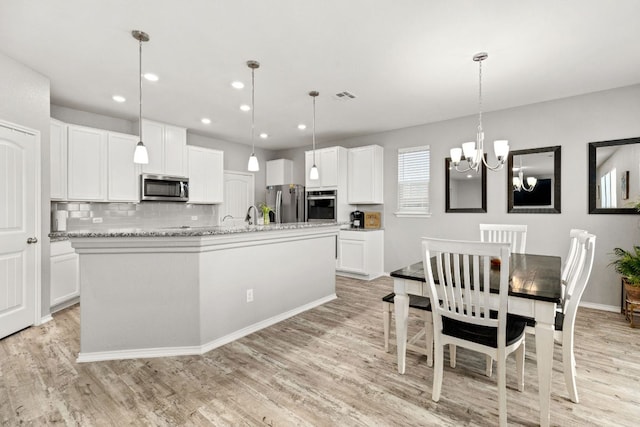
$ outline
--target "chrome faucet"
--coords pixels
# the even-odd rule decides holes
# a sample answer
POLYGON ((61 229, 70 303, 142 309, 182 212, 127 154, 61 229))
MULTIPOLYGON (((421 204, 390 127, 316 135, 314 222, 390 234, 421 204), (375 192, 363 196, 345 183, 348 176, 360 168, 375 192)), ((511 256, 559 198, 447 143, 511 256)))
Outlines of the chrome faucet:
POLYGON ((254 222, 257 218, 257 208, 253 205, 252 205, 248 208, 247 213, 245 218, 245 222, 247 222, 249 226, 253 224, 251 215, 250 214, 251 209, 253 208, 254 210, 254 217, 253 215, 254 222))

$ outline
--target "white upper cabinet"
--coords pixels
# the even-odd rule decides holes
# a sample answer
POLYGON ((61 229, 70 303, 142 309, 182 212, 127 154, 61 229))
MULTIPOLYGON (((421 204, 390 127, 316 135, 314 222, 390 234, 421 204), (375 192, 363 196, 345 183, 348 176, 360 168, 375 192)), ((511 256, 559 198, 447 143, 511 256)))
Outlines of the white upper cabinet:
POLYGON ((293 184, 293 161, 286 159, 278 159, 276 160, 271 160, 266 162, 266 186, 284 185, 293 184))
POLYGON ((383 147, 374 145, 348 149, 348 204, 384 204, 383 189, 383 147))
POLYGON ((305 152, 305 183, 307 190, 312 189, 337 189, 346 180, 347 168, 347 150, 342 147, 328 147, 330 148, 318 149, 315 152, 315 163, 319 172, 319 180, 309 180, 309 173, 314 163, 313 156, 313 151, 309 151, 305 152))
POLYGON ((139 138, 136 136, 109 132, 108 135, 108 201, 135 202, 139 201, 139 184, 140 166, 133 162, 134 151, 139 138))
POLYGON ((224 155, 223 151, 193 146, 187 146, 188 160, 189 192, 189 203, 213 204, 218 203, 223 203, 224 199, 224 155))
POLYGON ((51 118, 50 127, 50 198, 53 200, 67 200, 67 124, 51 118))
POLYGON ((105 201, 107 197, 107 131, 73 125, 68 125, 68 199, 76 201, 105 201))
POLYGON ((187 176, 187 168, 186 129, 170 125, 146 120, 142 120, 142 136, 143 142, 147 148, 149 157, 149 163, 142 166, 142 171, 145 173, 176 176, 187 176))

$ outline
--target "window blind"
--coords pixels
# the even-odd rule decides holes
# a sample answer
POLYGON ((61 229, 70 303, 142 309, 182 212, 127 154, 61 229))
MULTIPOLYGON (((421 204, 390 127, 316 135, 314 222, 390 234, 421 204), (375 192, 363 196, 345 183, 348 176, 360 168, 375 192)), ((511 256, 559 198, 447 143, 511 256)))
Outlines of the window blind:
POLYGON ((422 146, 418 147, 404 148, 398 150, 398 214, 430 214, 429 203, 430 158, 430 151, 429 146, 422 146))

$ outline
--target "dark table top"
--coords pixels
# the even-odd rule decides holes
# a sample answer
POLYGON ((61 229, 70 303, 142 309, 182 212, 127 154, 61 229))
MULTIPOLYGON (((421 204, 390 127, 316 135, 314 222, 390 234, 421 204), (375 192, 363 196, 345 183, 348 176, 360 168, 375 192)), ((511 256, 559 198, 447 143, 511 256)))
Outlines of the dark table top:
MULTIPOLYGON (((561 300, 561 257, 527 254, 510 254, 510 286, 509 295, 525 298, 554 302, 559 304, 561 300)), ((426 282, 422 261, 392 272, 389 276, 405 279, 426 282)), ((435 272, 435 262, 431 265, 435 272)))

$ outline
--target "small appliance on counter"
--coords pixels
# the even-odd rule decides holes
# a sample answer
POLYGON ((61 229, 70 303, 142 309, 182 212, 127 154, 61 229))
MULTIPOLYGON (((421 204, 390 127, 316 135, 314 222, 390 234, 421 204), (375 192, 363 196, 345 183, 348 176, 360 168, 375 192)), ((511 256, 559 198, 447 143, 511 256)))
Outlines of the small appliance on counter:
POLYGON ((350 213, 351 228, 364 228, 365 226, 365 216, 364 212, 357 210, 350 213))

